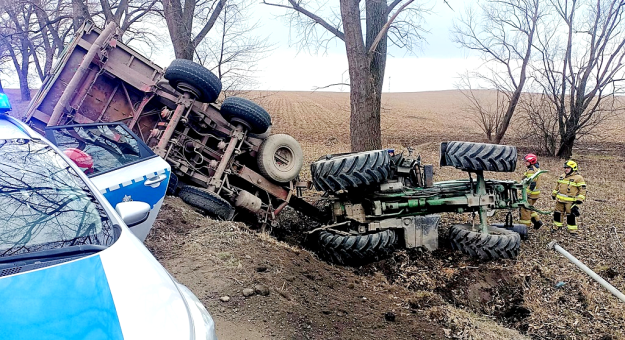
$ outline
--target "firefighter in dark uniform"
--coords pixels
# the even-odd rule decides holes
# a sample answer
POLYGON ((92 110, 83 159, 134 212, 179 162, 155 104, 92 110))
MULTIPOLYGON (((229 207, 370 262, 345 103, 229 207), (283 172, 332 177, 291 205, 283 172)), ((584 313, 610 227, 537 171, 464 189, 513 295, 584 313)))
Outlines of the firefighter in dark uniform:
MULTIPOLYGON (((531 223, 535 229, 539 229, 543 224, 537 212, 528 210, 522 207, 520 209, 520 218, 519 223, 524 224, 529 227, 531 223)), ((536 155, 531 153, 524 156, 524 159, 527 169, 524 174, 524 178, 528 178, 530 177, 540 170, 538 161, 536 155)), ((539 176, 531 182, 527 188, 527 193, 528 203, 533 206, 535 205, 540 195, 539 185, 540 187, 539 176)))
POLYGON ((576 217, 580 216, 579 206, 584 202, 586 193, 586 184, 582 176, 578 174, 578 165, 574 160, 569 160, 564 163, 564 174, 560 176, 552 193, 552 199, 556 200, 554 215, 554 223, 557 228, 563 227, 565 216, 566 218, 567 229, 569 233, 574 234, 578 233, 578 227, 576 223, 576 217))

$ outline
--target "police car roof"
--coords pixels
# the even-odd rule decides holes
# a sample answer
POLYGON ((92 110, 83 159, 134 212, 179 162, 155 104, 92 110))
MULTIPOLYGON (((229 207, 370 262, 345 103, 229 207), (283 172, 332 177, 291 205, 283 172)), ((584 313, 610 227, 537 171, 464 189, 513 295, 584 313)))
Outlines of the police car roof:
POLYGON ((24 127, 22 126, 20 122, 9 116, 4 114, 0 114, 0 140, 13 139, 31 139, 31 137, 24 127))

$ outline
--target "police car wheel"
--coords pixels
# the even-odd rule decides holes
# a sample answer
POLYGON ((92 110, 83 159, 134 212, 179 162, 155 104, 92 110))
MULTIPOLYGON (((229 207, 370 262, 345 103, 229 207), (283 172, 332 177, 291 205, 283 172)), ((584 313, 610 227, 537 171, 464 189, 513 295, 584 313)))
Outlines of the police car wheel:
POLYGON ((470 256, 485 260, 512 259, 516 258, 519 252, 521 242, 521 238, 519 234, 513 231, 493 226, 488 227, 488 234, 484 234, 479 231, 473 231, 471 225, 467 224, 458 224, 452 226, 450 230, 450 238, 453 249, 458 250, 470 256))
POLYGON ((342 155, 328 156, 311 164, 311 172, 313 185, 317 190, 322 191, 335 192, 352 188, 359 188, 381 183, 389 177, 390 173, 390 157, 387 150, 375 150, 370 151, 354 153, 342 155))
POLYGON ((344 235, 336 233, 331 230, 322 230, 315 234, 317 245, 317 253, 323 259, 332 263, 344 265, 357 266, 380 260, 389 256, 395 249, 398 238, 394 230, 387 229, 376 233, 357 235, 344 235))
POLYGON ((184 202, 192 206, 203 210, 212 215, 224 220, 232 220, 235 211, 231 204, 216 194, 207 190, 193 186, 187 185, 180 188, 179 196, 184 202))

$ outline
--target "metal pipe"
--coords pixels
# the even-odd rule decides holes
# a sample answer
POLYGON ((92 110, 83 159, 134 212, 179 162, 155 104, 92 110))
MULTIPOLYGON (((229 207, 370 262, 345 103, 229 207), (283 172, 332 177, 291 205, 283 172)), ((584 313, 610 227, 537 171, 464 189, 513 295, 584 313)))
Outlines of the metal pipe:
POLYGON ((184 92, 181 97, 175 110, 163 134, 160 138, 155 150, 158 155, 164 158, 165 156, 165 150, 187 106, 186 105, 190 97, 189 93, 184 92))
MULTIPOLYGON (((480 229, 482 234, 488 234, 488 228, 486 212, 486 208, 482 204, 481 199, 480 199, 478 211, 479 215, 480 223, 480 229)), ((487 195, 486 188, 486 183, 484 177, 483 171, 476 171, 477 183, 477 193, 478 197, 487 195)))
POLYGON ((241 124, 237 124, 237 125, 226 148, 218 166, 216 170, 211 179, 211 182, 208 187, 208 190, 214 192, 217 187, 217 183, 219 183, 227 165, 240 139, 240 135, 243 131, 243 127, 241 124))
POLYGON ((547 246, 548 249, 553 249, 557 251, 566 257, 570 261, 580 268, 583 271, 622 301, 625 302, 625 295, 590 269, 580 261, 573 256, 565 250, 559 246, 555 240, 552 240, 547 246))
POLYGON ((53 126, 58 124, 63 112, 69 101, 73 97, 78 86, 82 81, 88 69, 96 54, 105 44, 110 35, 114 33, 117 27, 114 21, 110 21, 87 52, 78 68, 65 89, 61 97, 55 106, 52 114, 48 122, 47 126, 53 126))

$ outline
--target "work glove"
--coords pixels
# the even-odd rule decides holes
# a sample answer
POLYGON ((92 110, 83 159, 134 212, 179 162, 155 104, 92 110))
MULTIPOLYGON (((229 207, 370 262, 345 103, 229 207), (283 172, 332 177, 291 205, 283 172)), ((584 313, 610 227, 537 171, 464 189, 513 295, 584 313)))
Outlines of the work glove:
POLYGON ((571 212, 574 216, 579 217, 580 215, 580 211, 578 206, 577 205, 573 205, 571 208, 571 212))
POLYGON ((557 198, 555 197, 557 196, 553 195, 551 196, 552 200, 555 200, 557 198))
POLYGON ((576 205, 580 205, 584 202, 578 200, 573 203, 576 205))

